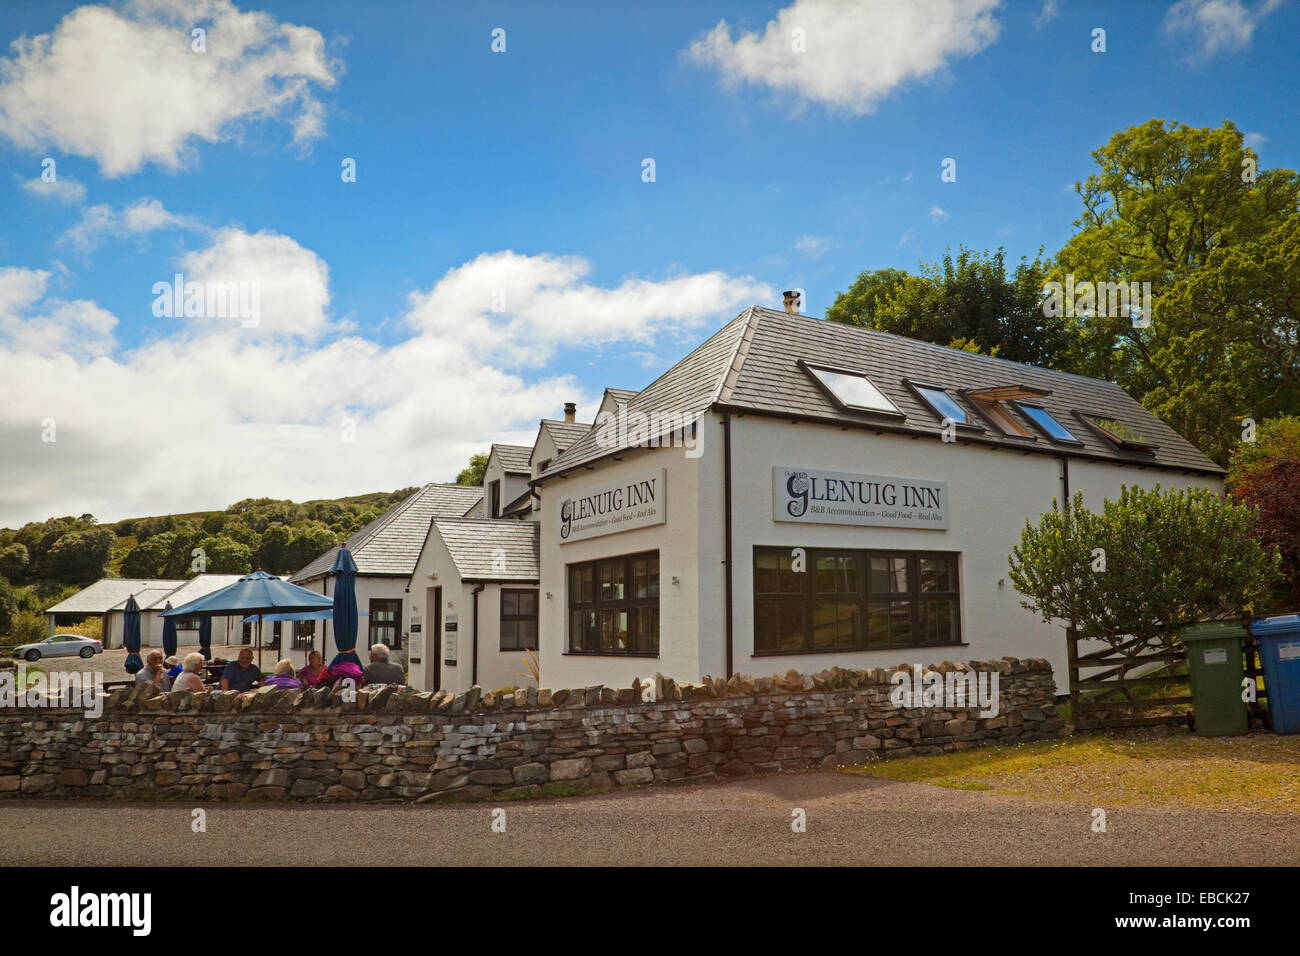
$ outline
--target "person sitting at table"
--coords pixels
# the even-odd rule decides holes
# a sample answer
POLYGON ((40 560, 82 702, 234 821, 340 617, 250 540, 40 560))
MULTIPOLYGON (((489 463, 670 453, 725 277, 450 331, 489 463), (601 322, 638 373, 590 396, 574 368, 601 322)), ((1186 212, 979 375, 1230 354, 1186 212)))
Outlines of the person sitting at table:
POLYGON ((323 657, 319 651, 313 650, 309 652, 307 664, 297 672, 297 676, 304 686, 309 688, 319 686, 322 678, 326 672, 323 666, 323 657))
POLYGON ((290 660, 282 659, 275 665, 272 676, 266 679, 262 686, 270 686, 294 690, 301 690, 303 686, 298 678, 294 676, 294 669, 290 660))
POLYGON ((157 687, 159 691, 165 693, 171 690, 172 681, 163 665, 163 654, 159 651, 151 651, 146 657, 146 666, 136 673, 135 678, 136 685, 151 684, 157 687))
POLYGON ((182 671, 183 666, 177 656, 172 655, 165 658, 163 663, 169 677, 173 679, 182 671))
POLYGON ((263 673, 252 663, 253 655, 250 648, 245 647, 240 649, 237 660, 228 664, 222 673, 221 681, 222 690, 235 690, 242 693, 253 689, 253 685, 262 679, 263 673))
POLYGON ((402 685, 406 683, 405 673, 402 667, 389 661, 389 649, 385 644, 377 643, 369 648, 370 663, 363 671, 366 684, 393 684, 402 685))
POLYGON ((207 690, 200 675, 205 662, 205 659, 201 653, 194 652, 187 655, 182 663, 182 669, 173 683, 173 690, 187 690, 197 693, 205 692, 207 690))

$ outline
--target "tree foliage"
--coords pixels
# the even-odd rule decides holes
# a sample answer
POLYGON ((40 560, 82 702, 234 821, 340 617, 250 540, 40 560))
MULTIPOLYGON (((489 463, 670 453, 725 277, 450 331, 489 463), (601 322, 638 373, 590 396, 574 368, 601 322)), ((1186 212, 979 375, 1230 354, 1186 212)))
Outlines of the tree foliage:
POLYGON ((1288 416, 1260 424, 1255 442, 1241 444, 1229 464, 1228 487, 1235 500, 1259 510, 1255 534, 1263 544, 1279 554, 1284 580, 1278 590, 1279 602, 1291 609, 1300 608, 1300 418, 1288 416))
POLYGON ((478 487, 482 485, 489 457, 488 453, 475 453, 470 457, 468 465, 456 477, 456 484, 478 487))
POLYGON ((1118 500, 1106 500, 1099 514, 1086 509, 1080 492, 1067 509, 1057 507, 1026 526, 1010 557, 1012 583, 1022 596, 1022 606, 1048 620, 1073 624, 1083 638, 1101 639, 1116 644, 1131 637, 1169 647, 1178 629, 1203 620, 1247 617, 1266 608, 1269 592, 1279 578, 1277 555, 1270 555, 1254 537, 1255 511, 1203 488, 1178 491, 1124 487, 1118 500))

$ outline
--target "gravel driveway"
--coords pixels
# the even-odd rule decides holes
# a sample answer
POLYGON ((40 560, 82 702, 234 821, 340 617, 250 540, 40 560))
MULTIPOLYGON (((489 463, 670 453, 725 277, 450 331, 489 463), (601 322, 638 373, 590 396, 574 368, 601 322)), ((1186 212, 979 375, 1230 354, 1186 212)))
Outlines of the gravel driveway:
POLYGON ((511 803, 317 806, 3 801, 0 805, 0 864, 113 865, 489 865, 493 864, 844 865, 1283 865, 1293 864, 1300 844, 1300 815, 1108 808, 1108 833, 1091 832, 1093 807, 819 771, 734 781, 651 788, 593 796, 511 803), (207 811, 207 834, 191 833, 191 812, 198 805, 207 811), (807 832, 791 832, 792 811, 806 811, 807 832), (492 832, 492 811, 505 808, 506 833, 492 832))

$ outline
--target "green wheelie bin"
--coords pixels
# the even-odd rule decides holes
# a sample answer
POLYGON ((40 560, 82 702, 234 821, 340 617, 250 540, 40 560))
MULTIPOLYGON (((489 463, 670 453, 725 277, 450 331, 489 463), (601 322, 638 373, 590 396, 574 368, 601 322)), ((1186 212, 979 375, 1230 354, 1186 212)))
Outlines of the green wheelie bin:
POLYGON ((1243 641, 1247 633, 1245 627, 1236 622, 1211 622, 1190 626, 1179 632, 1179 637, 1186 647, 1196 734, 1203 736, 1228 736, 1247 734, 1249 727, 1247 706, 1242 697, 1244 676, 1243 641))

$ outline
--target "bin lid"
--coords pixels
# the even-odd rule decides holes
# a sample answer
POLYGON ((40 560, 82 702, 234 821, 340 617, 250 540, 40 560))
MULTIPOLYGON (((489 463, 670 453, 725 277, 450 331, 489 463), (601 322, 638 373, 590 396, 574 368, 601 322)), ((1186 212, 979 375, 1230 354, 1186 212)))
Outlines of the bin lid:
POLYGON ((1198 641, 1241 638, 1246 636, 1246 629, 1240 622, 1226 621, 1199 623, 1182 629, 1178 633, 1179 638, 1185 643, 1198 641))
POLYGON ((1255 620, 1250 623, 1251 632, 1256 635, 1277 635, 1287 633, 1300 634, 1300 613, 1285 614, 1255 620))

